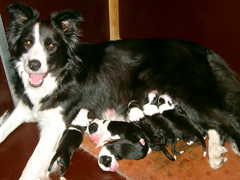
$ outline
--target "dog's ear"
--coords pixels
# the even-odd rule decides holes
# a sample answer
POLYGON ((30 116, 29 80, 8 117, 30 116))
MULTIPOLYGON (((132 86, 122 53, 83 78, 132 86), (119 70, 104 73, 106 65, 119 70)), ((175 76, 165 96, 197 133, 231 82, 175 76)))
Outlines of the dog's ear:
POLYGON ((12 19, 9 21, 13 24, 10 25, 20 27, 26 23, 27 21, 32 20, 37 20, 39 13, 38 12, 34 10, 30 7, 23 3, 21 3, 17 2, 19 3, 14 3, 9 5, 7 8, 7 9, 10 14, 10 18, 12 19))
POLYGON ((30 7, 22 3, 12 3, 14 4, 10 4, 7 9, 10 15, 10 22, 8 28, 8 39, 11 51, 15 51, 17 49, 16 42, 19 38, 21 34, 19 32, 25 28, 27 24, 36 22, 37 19, 39 15, 37 11, 34 10, 30 7))
POLYGON ((56 27, 64 36, 64 41, 68 44, 67 48, 68 47, 70 51, 73 51, 79 43, 79 41, 80 31, 78 27, 80 23, 81 22, 83 21, 83 17, 82 17, 81 13, 80 13, 76 11, 65 10, 60 12, 51 14, 51 22, 55 28, 56 27))
POLYGON ((51 14, 51 21, 55 27, 56 27, 62 31, 65 35, 69 37, 74 36, 79 36, 80 34, 79 27, 78 29, 79 23, 83 21, 83 17, 82 17, 81 13, 80 13, 76 11, 65 10, 60 12, 51 14))

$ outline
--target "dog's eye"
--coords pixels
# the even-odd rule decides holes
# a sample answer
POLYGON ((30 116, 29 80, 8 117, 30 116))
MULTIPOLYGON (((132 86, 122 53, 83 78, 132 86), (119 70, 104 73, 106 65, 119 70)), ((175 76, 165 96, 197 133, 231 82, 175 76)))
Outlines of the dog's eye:
POLYGON ((48 49, 52 49, 56 47, 56 45, 52 43, 47 46, 48 49))
POLYGON ((26 47, 27 46, 31 46, 32 44, 32 42, 28 40, 28 41, 25 42, 26 47))

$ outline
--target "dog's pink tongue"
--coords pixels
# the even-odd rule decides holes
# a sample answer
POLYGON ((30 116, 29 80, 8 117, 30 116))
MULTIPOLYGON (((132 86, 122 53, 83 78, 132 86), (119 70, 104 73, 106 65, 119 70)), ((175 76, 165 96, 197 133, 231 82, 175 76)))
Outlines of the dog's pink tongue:
POLYGON ((31 85, 36 86, 40 86, 42 84, 45 74, 31 74, 33 73, 29 74, 30 78, 30 81, 31 85))

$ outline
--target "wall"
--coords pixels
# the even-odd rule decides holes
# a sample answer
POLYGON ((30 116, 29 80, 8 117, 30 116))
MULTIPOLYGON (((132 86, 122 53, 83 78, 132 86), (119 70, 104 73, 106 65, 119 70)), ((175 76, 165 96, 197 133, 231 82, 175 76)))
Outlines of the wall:
POLYGON ((120 36, 122 39, 135 38, 174 38, 192 41, 203 45, 213 50, 224 58, 234 71, 240 74, 240 16, 240 1, 238 0, 221 1, 217 0, 139 0, 135 1, 125 0, 119 0, 120 36))

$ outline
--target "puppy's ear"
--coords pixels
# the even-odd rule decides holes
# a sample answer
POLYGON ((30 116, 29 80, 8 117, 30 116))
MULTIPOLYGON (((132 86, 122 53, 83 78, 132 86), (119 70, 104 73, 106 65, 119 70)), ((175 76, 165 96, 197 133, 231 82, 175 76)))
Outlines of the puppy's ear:
POLYGON ((7 8, 7 9, 10 14, 10 18, 11 18, 10 22, 12 23, 11 25, 19 26, 19 27, 25 24, 27 21, 32 20, 37 20, 39 13, 38 12, 34 10, 30 7, 23 3, 21 3, 17 2, 19 3, 14 3, 9 5, 7 8))

